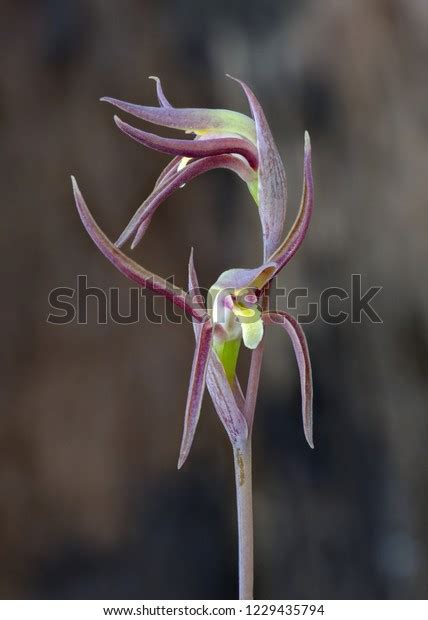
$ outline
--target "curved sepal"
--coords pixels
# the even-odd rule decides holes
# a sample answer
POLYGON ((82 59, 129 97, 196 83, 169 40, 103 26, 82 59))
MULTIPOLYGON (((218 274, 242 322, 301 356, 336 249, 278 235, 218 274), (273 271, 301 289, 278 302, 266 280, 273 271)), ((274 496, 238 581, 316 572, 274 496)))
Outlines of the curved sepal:
POLYGON ((202 322, 206 320, 207 314, 199 308, 195 308, 186 292, 155 274, 145 269, 120 251, 106 236, 98 226, 91 214, 84 200, 76 181, 72 176, 72 182, 75 201, 78 212, 83 223, 89 235, 100 250, 104 255, 122 274, 142 287, 147 288, 168 298, 176 305, 186 311, 198 322, 202 322))
POLYGON ((314 449, 313 438, 313 389, 311 365, 307 343, 303 330, 295 318, 285 312, 272 312, 263 314, 263 319, 266 325, 273 324, 282 326, 288 333, 292 342, 299 370, 301 387, 303 424, 305 437, 310 447, 314 449))
POLYGON ((106 102, 132 115, 154 124, 195 133, 215 132, 220 133, 232 133, 241 135, 254 143, 256 139, 254 124, 253 120, 247 116, 238 112, 220 109, 209 109, 162 107, 144 106, 127 102, 109 97, 102 97, 101 101, 106 102))
POLYGON ((264 249, 264 261, 273 254, 280 244, 282 239, 287 200, 286 176, 283 164, 261 105, 250 88, 241 80, 228 76, 241 85, 248 100, 254 120, 256 129, 257 145, 259 157, 258 192, 258 202, 263 233, 264 249))
POLYGON ((122 121, 119 117, 115 115, 114 120, 119 129, 129 137, 141 144, 155 150, 173 155, 178 155, 193 158, 200 158, 214 155, 229 154, 237 154, 243 156, 248 162, 253 169, 257 169, 258 161, 257 150, 251 142, 243 138, 219 137, 201 140, 189 140, 165 138, 139 129, 122 121))
POLYGON ((164 94, 160 79, 156 76, 149 76, 149 79, 154 80, 156 84, 156 88, 157 96, 159 103, 161 107, 170 108, 174 107, 170 104, 170 102, 169 101, 164 94))
POLYGON ((229 169, 234 172, 244 180, 248 181, 253 178, 254 172, 245 161, 233 155, 216 155, 192 161, 186 166, 176 173, 171 168, 161 182, 157 185, 152 193, 138 209, 115 244, 120 247, 134 235, 135 237, 131 247, 134 249, 141 239, 146 229, 145 220, 152 217, 157 208, 174 192, 198 176, 208 171, 221 168, 229 169))
POLYGON ((305 132, 304 165, 304 170, 303 187, 300 208, 292 227, 284 240, 279 247, 269 259, 277 264, 277 272, 287 264, 297 251, 305 238, 313 212, 314 195, 311 153, 311 145, 308 132, 305 132))
POLYGON ((179 459, 178 464, 178 470, 182 467, 188 456, 194 437, 197 425, 199 419, 203 396, 205 389, 207 371, 212 341, 212 326, 211 321, 206 321, 201 327, 197 336, 187 400, 184 422, 184 427, 179 459))

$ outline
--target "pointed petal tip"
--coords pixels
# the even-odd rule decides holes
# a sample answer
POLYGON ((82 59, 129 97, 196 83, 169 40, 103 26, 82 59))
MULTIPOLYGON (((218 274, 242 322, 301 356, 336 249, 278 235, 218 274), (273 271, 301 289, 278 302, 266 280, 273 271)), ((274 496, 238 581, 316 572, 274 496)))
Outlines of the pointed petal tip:
POLYGON ((308 444, 311 449, 314 449, 314 444, 312 434, 312 432, 306 431, 305 432, 305 437, 308 444))
POLYGON ((179 459, 177 465, 177 470, 181 470, 184 464, 187 459, 187 455, 184 455, 180 454, 179 459))
POLYGON ((133 240, 131 244, 130 249, 133 250, 136 248, 139 243, 140 239, 140 236, 137 234, 133 240))
POLYGON ((310 150, 311 148, 311 142, 309 132, 306 130, 305 129, 304 138, 305 150, 310 150))
POLYGON ((74 196, 77 201, 81 195, 80 189, 79 189, 76 178, 75 179, 74 175, 70 175, 72 186, 74 196))

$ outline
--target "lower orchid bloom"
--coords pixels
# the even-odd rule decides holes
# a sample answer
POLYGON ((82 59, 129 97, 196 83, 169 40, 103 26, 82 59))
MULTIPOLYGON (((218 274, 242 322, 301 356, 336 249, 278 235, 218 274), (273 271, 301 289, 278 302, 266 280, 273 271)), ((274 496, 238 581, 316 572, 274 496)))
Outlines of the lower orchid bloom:
POLYGON ((296 355, 300 376, 304 433, 309 444, 312 448, 312 375, 306 339, 297 321, 286 312, 269 311, 266 304, 270 283, 294 255, 306 235, 313 208, 313 188, 310 141, 306 132, 305 139, 303 191, 299 212, 288 234, 282 239, 286 202, 286 189, 284 169, 262 109, 249 87, 240 81, 251 107, 253 118, 232 111, 173 108, 167 100, 157 79, 157 90, 160 107, 154 108, 105 99, 124 110, 148 121, 194 133, 195 140, 181 140, 161 138, 130 126, 116 118, 116 123, 124 132, 145 145, 173 154, 174 158, 161 175, 151 195, 141 206, 115 244, 108 239, 93 219, 74 178, 72 178, 75 200, 80 217, 89 235, 104 255, 127 277, 140 285, 166 297, 188 314, 192 319, 196 341, 186 406, 178 467, 183 465, 190 451, 199 419, 204 392, 207 387, 217 413, 229 436, 234 452, 238 509, 240 598, 252 598, 253 564, 251 478, 251 435, 263 353, 263 336, 266 325, 279 325, 289 334, 296 355), (238 174, 247 184, 258 206, 263 233, 263 264, 253 269, 230 269, 222 274, 208 292, 208 310, 201 298, 192 253, 189 262, 189 293, 139 265, 119 249, 129 238, 134 237, 132 248, 141 240, 157 208, 171 193, 203 172, 220 167, 227 168, 238 174), (245 396, 235 372, 241 345, 253 351, 245 396))

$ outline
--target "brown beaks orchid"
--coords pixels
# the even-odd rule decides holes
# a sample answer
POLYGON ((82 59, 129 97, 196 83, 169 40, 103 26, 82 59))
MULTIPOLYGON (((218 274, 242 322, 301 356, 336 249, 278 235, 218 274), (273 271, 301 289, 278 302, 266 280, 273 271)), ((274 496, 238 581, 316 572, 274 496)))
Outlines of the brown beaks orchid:
POLYGON ((204 391, 207 387, 217 413, 226 430, 234 449, 237 486, 240 542, 240 571, 241 597, 251 598, 252 585, 247 573, 252 571, 252 545, 249 540, 249 499, 247 487, 251 489, 250 442, 263 350, 263 334, 266 326, 279 325, 289 334, 296 355, 300 376, 304 432, 309 445, 313 448, 312 431, 312 382, 310 360, 305 336, 297 321, 287 313, 266 310, 266 301, 271 281, 296 253, 306 235, 313 208, 313 186, 309 135, 305 134, 303 178, 303 190, 299 212, 289 232, 284 239, 283 230, 287 200, 284 168, 261 106, 248 86, 239 80, 250 105, 252 117, 233 111, 173 107, 166 98, 158 78, 156 82, 159 107, 137 105, 109 98, 102 99, 124 111, 145 121, 194 134, 194 139, 164 138, 134 127, 115 117, 115 121, 120 130, 143 145, 172 155, 173 159, 162 172, 150 196, 143 202, 115 244, 107 238, 94 221, 74 179, 73 184, 76 205, 85 228, 102 253, 126 276, 140 285, 163 295, 185 311, 192 319, 196 342, 191 372, 178 467, 182 466, 190 451, 199 418, 204 391), (132 238, 132 249, 141 241, 157 208, 174 192, 200 174, 218 168, 225 168, 234 172, 246 183, 258 209, 263 236, 263 263, 252 269, 231 269, 223 273, 209 290, 207 309, 199 290, 192 252, 189 263, 188 293, 145 269, 128 257, 120 248, 132 238), (250 372, 245 397, 235 372, 241 344, 253 351, 250 372))

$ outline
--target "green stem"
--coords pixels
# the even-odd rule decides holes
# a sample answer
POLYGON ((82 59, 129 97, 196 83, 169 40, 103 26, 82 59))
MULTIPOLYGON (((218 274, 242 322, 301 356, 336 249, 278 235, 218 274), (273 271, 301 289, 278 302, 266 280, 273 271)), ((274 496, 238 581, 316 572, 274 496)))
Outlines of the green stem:
POLYGON ((251 445, 251 435, 241 446, 234 448, 235 477, 236 485, 238 525, 239 555, 239 599, 253 600, 254 561, 253 560, 253 521, 252 488, 251 445))

